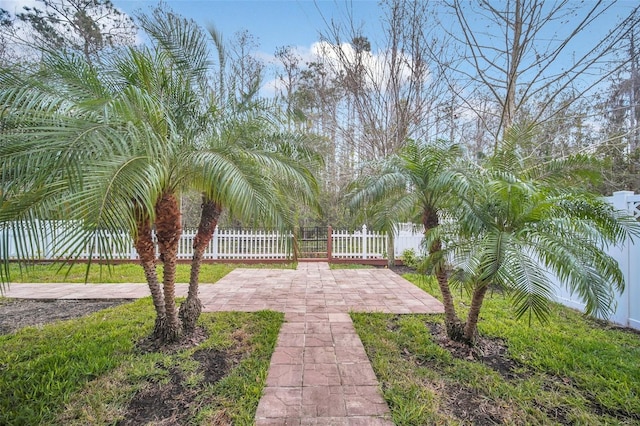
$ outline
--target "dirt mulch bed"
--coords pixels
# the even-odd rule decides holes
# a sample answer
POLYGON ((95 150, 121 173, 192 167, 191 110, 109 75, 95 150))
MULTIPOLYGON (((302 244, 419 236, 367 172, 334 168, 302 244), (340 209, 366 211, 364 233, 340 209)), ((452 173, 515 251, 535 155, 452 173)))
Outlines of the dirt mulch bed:
POLYGON ((12 333, 23 327, 30 326, 40 326, 57 321, 78 318, 100 310, 126 303, 132 301, 127 299, 89 300, 79 300, 71 299, 67 300, 19 299, 2 299, 0 302, 0 335, 12 333))
POLYGON ((510 380, 517 378, 524 378, 523 374, 515 373, 520 365, 507 354, 508 349, 505 343, 502 339, 496 338, 480 337, 475 346, 471 347, 463 343, 452 341, 447 337, 445 328, 443 324, 435 323, 426 323, 432 334, 436 343, 441 347, 449 351, 454 357, 471 361, 477 361, 485 365, 498 373, 505 379, 510 380))
MULTIPOLYGON (((227 375, 231 368, 240 361, 241 354, 224 352, 211 349, 203 349, 195 352, 192 358, 200 364, 199 371, 203 376, 203 380, 199 382, 197 386, 185 386, 186 379, 185 375, 180 369, 173 366, 168 367, 160 365, 157 366, 166 371, 169 377, 168 383, 162 383, 158 381, 149 383, 133 397, 126 410, 124 418, 115 424, 119 426, 130 426, 151 423, 155 425, 177 425, 188 424, 188 420, 199 407, 202 402, 198 396, 206 386, 216 383, 227 375)), ((223 411, 215 419, 214 424, 230 424, 223 411)))

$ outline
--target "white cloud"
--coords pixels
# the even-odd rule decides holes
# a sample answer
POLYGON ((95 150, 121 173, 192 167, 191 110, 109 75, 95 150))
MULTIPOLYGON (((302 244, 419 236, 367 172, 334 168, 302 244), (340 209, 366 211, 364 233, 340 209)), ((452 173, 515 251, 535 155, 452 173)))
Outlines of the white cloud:
MULTIPOLYGON (((294 46, 293 51, 300 59, 299 65, 303 69, 308 62, 320 62, 324 64, 327 71, 337 75, 344 72, 348 69, 354 70, 359 68, 361 71, 359 75, 367 88, 383 92, 387 90, 392 70, 392 56, 390 51, 362 52, 359 56, 351 43, 343 43, 339 45, 332 44, 325 41, 318 41, 309 46, 294 46)), ((412 75, 412 59, 400 53, 395 57, 397 71, 399 75, 399 84, 401 85, 409 81, 412 75)), ((278 93, 279 89, 283 89, 282 84, 276 77, 264 83, 261 92, 265 95, 273 95, 278 93)), ((266 63, 272 64, 277 70, 281 69, 281 62, 272 54, 262 52, 256 55, 266 63)))
POLYGON ((260 90, 260 95, 267 98, 271 98, 282 92, 284 88, 280 79, 275 78, 269 80, 263 84, 260 90))
POLYGON ((412 59, 400 53, 396 53, 395 59, 390 51, 382 51, 374 52, 366 51, 358 53, 352 44, 344 43, 337 45, 323 41, 312 44, 310 51, 312 55, 325 63, 335 73, 348 71, 361 70, 359 75, 366 87, 383 92, 387 90, 389 83, 389 78, 394 72, 398 73, 400 84, 406 83, 412 76, 411 66, 412 59))

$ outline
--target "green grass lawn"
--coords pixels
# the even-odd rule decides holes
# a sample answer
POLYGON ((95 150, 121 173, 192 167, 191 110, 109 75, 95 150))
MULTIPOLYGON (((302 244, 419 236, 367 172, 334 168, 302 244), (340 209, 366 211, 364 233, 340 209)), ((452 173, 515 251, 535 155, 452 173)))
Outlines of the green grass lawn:
MULTIPOLYGON (((528 424, 640 425, 640 335, 600 324, 562 306, 554 305, 549 323, 545 325, 515 320, 507 301, 502 295, 494 294, 485 301, 479 326, 481 334, 495 339, 506 347, 506 365, 489 364, 467 357, 456 357, 437 343, 431 331, 435 325, 443 322, 441 315, 351 314, 382 387, 384 395, 391 408, 394 421, 397 425, 460 424, 528 424)), ((435 295, 439 294, 434 281, 416 275, 406 275, 408 279, 435 295)), ((455 303, 463 310, 468 306, 469 299, 460 294, 455 303)))
MULTIPOLYGON (((364 344, 397 425, 515 424, 640 425, 640 335, 588 319, 569 309, 554 304, 548 325, 515 320, 504 297, 498 293, 488 296, 481 316, 480 331, 506 353, 495 358, 455 356, 439 342, 434 330, 442 323, 442 315, 352 314, 356 328, 364 344)), ((171 424, 252 424, 283 315, 276 312, 203 314, 199 323, 207 330, 208 338, 195 347, 173 351, 144 352, 135 344, 152 331, 154 312, 149 298, 103 310, 80 319, 59 322, 36 328, 31 326, 0 338, 0 424, 111 425, 135 412, 145 414, 144 406, 151 410, 147 416, 166 411, 174 414, 171 424), (222 377, 211 377, 211 372, 222 372, 222 377)), ((418 275, 405 277, 432 294, 438 295, 436 283, 418 275)), ((212 280, 227 273, 231 266, 207 265, 212 280)), ((134 281, 127 268, 114 267, 121 281, 134 281)), ((459 294, 455 304, 464 311, 470 300, 459 294)), ((55 281, 56 273, 41 281, 55 281)))
MULTIPOLYGON (((26 327, 13 334, 0 335, 0 425, 50 424, 55 425, 110 425, 135 413, 150 418, 165 413, 176 417, 163 420, 166 424, 226 424, 251 425, 265 381, 270 360, 284 314, 267 311, 252 313, 203 313, 199 321, 209 335, 206 340, 193 347, 170 352, 142 350, 135 344, 150 334, 155 316, 150 297, 101 311, 79 319, 58 322, 40 327, 26 327), (221 373, 222 377, 213 377, 212 373, 221 373)), ((75 265, 70 268, 47 264, 34 265, 21 269, 12 263, 12 282, 85 282, 85 265, 75 265)), ((88 282, 144 282, 142 267, 134 264, 118 264, 107 270, 94 267, 88 277, 88 282)), ((239 265, 205 264, 201 272, 201 282, 215 282, 239 265)), ((179 265, 178 281, 188 281, 189 265, 179 265)), ((291 265, 274 265, 274 267, 291 267, 291 265)))
POLYGON ((208 332, 208 338, 196 347, 171 353, 139 351, 134 343, 149 334, 153 325, 153 309, 150 299, 146 299, 97 312, 84 318, 55 323, 38 328, 26 327, 14 334, 0 336, 0 424, 7 425, 51 424, 56 425, 100 425, 113 424, 125 415, 134 396, 174 382, 177 376, 180 385, 167 388, 164 398, 169 401, 183 398, 187 401, 180 407, 179 418, 181 424, 213 424, 217 421, 240 425, 252 425, 283 314, 266 311, 254 313, 204 313, 200 322, 208 332), (206 355, 213 355, 231 365, 211 365, 206 355), (209 371, 227 371, 220 380, 214 380, 205 373, 209 371))
MULTIPOLYGON (((115 264, 110 266, 95 264, 91 265, 87 276, 87 264, 64 265, 59 263, 22 265, 15 263, 10 263, 10 270, 11 282, 22 283, 82 283, 86 282, 95 283, 121 283, 125 282, 138 283, 146 282, 142 267, 136 263, 115 264)), ((208 264, 201 265, 200 283, 212 283, 217 281, 232 270, 236 268, 296 268, 291 264, 272 264, 266 265, 254 264, 250 265, 238 264, 208 264)), ((189 282, 190 265, 180 263, 177 267, 176 282, 185 283, 189 282)), ((158 267, 158 271, 160 275, 162 268, 158 267)))

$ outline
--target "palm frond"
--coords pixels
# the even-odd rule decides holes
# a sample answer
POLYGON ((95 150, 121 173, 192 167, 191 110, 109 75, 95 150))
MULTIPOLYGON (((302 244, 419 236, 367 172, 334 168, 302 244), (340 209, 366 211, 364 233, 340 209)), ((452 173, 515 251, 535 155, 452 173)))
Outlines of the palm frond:
POLYGON ((193 21, 177 15, 163 7, 156 7, 150 15, 140 14, 138 18, 141 26, 162 49, 167 52, 170 57, 170 64, 179 68, 180 73, 196 80, 204 79, 210 67, 209 57, 210 53, 208 47, 206 38, 201 28, 193 21))

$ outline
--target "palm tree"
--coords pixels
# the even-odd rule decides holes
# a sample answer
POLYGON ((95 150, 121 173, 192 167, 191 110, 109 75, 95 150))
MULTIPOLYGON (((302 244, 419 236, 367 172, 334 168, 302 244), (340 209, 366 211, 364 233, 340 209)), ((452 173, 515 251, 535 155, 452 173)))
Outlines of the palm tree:
POLYGON ((315 207, 316 183, 309 170, 312 164, 318 160, 314 153, 304 148, 300 137, 269 132, 270 124, 261 116, 252 114, 233 117, 232 123, 221 123, 214 136, 207 139, 207 145, 202 148, 194 162, 196 176, 201 176, 192 186, 202 193, 201 217, 193 244, 194 253, 192 260, 188 297, 179 309, 183 327, 187 331, 193 331, 202 306, 197 296, 199 281, 199 270, 205 250, 211 239, 222 211, 227 210, 231 216, 252 223, 258 223, 291 228, 293 224, 286 199, 293 189, 299 202, 315 207), (225 159, 225 164, 216 164, 221 159, 225 159))
MULTIPOLYGON (((451 209, 456 199, 455 194, 467 181, 457 172, 454 166, 461 156, 462 152, 459 146, 439 140, 431 144, 426 144, 410 140, 400 152, 379 164, 376 170, 355 180, 348 195, 350 208, 354 211, 362 211, 367 205, 375 205, 375 216, 379 224, 389 228, 388 223, 392 221, 399 222, 403 220, 418 221, 424 225, 425 234, 439 226, 441 214, 451 209)), ((446 266, 441 262, 433 262, 437 266, 434 270, 443 299, 446 325, 449 336, 455 337, 461 334, 462 324, 455 314, 453 298, 449 286, 446 266)), ((429 255, 433 257, 440 255, 442 243, 438 238, 431 240, 427 248, 429 255)))
MULTIPOLYGON (((31 223, 38 218, 77 219, 82 227, 73 231, 73 244, 68 247, 69 256, 74 256, 88 244, 100 244, 100 233, 125 230, 132 235, 150 288, 157 315, 154 335, 162 341, 172 341, 180 337, 181 327, 175 300, 175 277, 178 240, 182 231, 179 201, 181 192, 192 188, 201 191, 205 196, 194 258, 189 301, 197 297, 197 279, 202 251, 212 233, 222 208, 228 208, 235 216, 277 226, 286 223, 287 217, 280 207, 284 185, 294 183, 305 202, 313 202, 317 190, 316 183, 305 163, 311 157, 271 129, 276 126, 259 103, 235 102, 243 107, 232 109, 209 81, 212 66, 206 33, 193 23, 170 13, 157 10, 153 16, 140 20, 154 42, 152 47, 129 48, 97 67, 77 56, 53 53, 47 56, 39 73, 27 76, 6 69, 0 75, 0 103, 8 112, 3 115, 0 157, 3 163, 1 222, 9 226, 17 220, 31 223), (163 268, 162 287, 156 273, 153 227, 163 268)), ((19 227, 14 228, 27 247, 35 244, 39 236, 19 227)), ((200 313, 197 308, 184 310, 189 331, 200 313)), ((108 258, 109 254, 97 247, 102 257, 108 258)))
POLYGON ((376 215, 387 220, 420 220, 425 230, 425 243, 429 254, 427 263, 434 271, 443 300, 447 334, 450 339, 473 345, 476 341, 478 319, 487 290, 493 285, 501 289, 511 296, 518 317, 528 314, 545 319, 553 286, 547 271, 553 273, 564 283, 583 297, 588 314, 606 315, 610 311, 613 291, 624 288, 623 278, 616 262, 602 250, 605 245, 618 243, 631 235, 640 235, 640 227, 633 218, 621 215, 596 196, 581 188, 581 177, 591 177, 589 157, 573 157, 527 167, 523 159, 517 155, 517 144, 530 137, 533 127, 513 127, 506 134, 502 148, 482 166, 460 161, 461 152, 459 148, 441 141, 431 144, 420 144, 411 140, 399 154, 384 161, 377 170, 356 180, 349 195, 351 208, 358 211, 373 203, 376 215), (468 316, 463 322, 453 304, 452 286, 464 286, 472 295, 468 316))
POLYGON ((317 155, 305 147, 301 136, 281 133, 279 129, 283 127, 274 104, 256 98, 260 82, 255 82, 253 90, 238 97, 234 87, 226 83, 233 80, 232 75, 227 75, 225 47, 221 36, 213 29, 208 30, 218 62, 217 80, 212 84, 207 80, 209 71, 203 64, 207 56, 202 51, 206 46, 197 43, 192 51, 186 50, 182 40, 202 39, 198 28, 176 16, 156 8, 153 17, 144 16, 140 19, 142 27, 157 40, 165 53, 171 57, 173 63, 182 65, 196 58, 200 58, 194 66, 187 68, 204 71, 196 80, 200 98, 209 100, 200 117, 195 110, 189 116, 192 120, 184 124, 185 130, 193 134, 196 150, 184 160, 192 177, 191 187, 202 193, 201 217, 194 240, 188 295, 179 312, 183 328, 187 332, 193 331, 202 308, 198 295, 199 273, 204 253, 212 237, 220 216, 225 208, 233 217, 264 225, 292 227, 292 221, 283 198, 293 188, 297 188, 298 201, 316 207, 317 184, 309 169, 318 161, 317 155), (193 129, 199 129, 194 135, 193 129))
POLYGON ((580 295, 586 304, 586 313, 606 317, 611 310, 614 292, 624 289, 624 279, 616 261, 604 251, 605 246, 620 243, 632 235, 640 235, 640 228, 634 219, 616 211, 598 196, 588 192, 581 183, 580 174, 589 173, 590 158, 586 157, 574 157, 529 166, 518 156, 517 145, 532 136, 533 126, 522 127, 514 126, 507 131, 502 147, 484 166, 477 168, 477 179, 468 181, 470 185, 457 194, 461 201, 452 215, 437 228, 430 232, 427 240, 433 245, 445 240, 439 259, 448 259, 456 271, 452 276, 451 285, 463 285, 471 294, 471 305, 460 336, 451 336, 472 345, 476 341, 478 319, 487 290, 492 287, 502 290, 511 298, 518 318, 526 315, 545 320, 549 311, 549 301, 553 296, 552 274, 570 289, 580 295))

